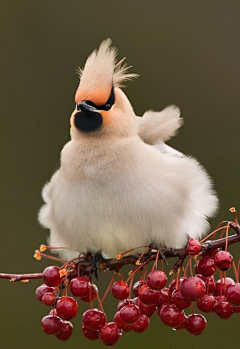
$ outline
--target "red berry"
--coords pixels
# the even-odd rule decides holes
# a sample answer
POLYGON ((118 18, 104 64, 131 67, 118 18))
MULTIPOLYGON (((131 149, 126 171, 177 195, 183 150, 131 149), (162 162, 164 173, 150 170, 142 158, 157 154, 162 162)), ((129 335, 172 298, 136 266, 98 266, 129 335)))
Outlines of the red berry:
POLYGON ((171 295, 171 294, 177 287, 177 290, 180 286, 182 282, 185 278, 186 277, 183 277, 175 279, 170 285, 169 288, 169 295, 171 295))
POLYGON ((48 292, 46 292, 42 297, 42 303, 46 305, 51 306, 55 304, 56 302, 56 298, 55 294, 48 292))
POLYGON ((128 304, 130 305, 127 305, 122 308, 121 307, 120 314, 121 318, 125 323, 130 324, 131 324, 137 321, 140 315, 140 312, 139 307, 133 304, 128 304))
POLYGON ((138 322, 135 322, 132 326, 133 331, 140 333, 145 331, 149 325, 149 319, 146 315, 142 314, 137 321, 138 322))
POLYGON ((122 320, 120 315, 120 311, 119 311, 115 314, 114 318, 114 322, 118 324, 121 328, 123 332, 128 332, 132 330, 132 328, 133 324, 128 324, 126 323, 122 320))
POLYGON ((191 301, 186 300, 183 296, 180 290, 181 289, 176 289, 172 292, 171 297, 171 303, 175 305, 177 308, 182 309, 187 308, 191 305, 191 301))
POLYGON ((200 274, 197 274, 194 276, 198 277, 203 280, 206 286, 206 291, 207 295, 209 293, 214 293, 215 285, 215 283, 214 276, 207 277, 200 274))
POLYGON ((200 310, 204 312, 209 312, 214 311, 214 308, 216 301, 215 297, 212 295, 205 294, 202 298, 197 301, 197 305, 200 310))
POLYGON ((44 282, 47 286, 54 287, 58 286, 61 282, 62 281, 62 277, 60 277, 59 271, 60 273, 60 268, 56 266, 50 266, 46 268, 45 268, 43 272, 42 279, 43 277, 44 282))
POLYGON ((214 295, 216 296, 220 295, 224 295, 226 290, 227 289, 229 285, 235 285, 235 281, 232 278, 228 277, 224 277, 226 278, 222 278, 216 281, 215 284, 214 295))
POLYGON ((216 304, 220 302, 225 302, 226 301, 226 297, 224 296, 215 296, 216 304))
POLYGON ((175 330, 186 329, 187 324, 188 320, 187 316, 184 314, 184 318, 180 326, 179 326, 173 329, 175 330))
POLYGON ((90 284, 88 279, 84 277, 75 277, 77 278, 73 278, 70 282, 70 290, 73 296, 78 297, 83 297, 87 295, 89 291, 90 284))
POLYGON ((79 298, 81 299, 81 300, 88 303, 92 301, 97 297, 98 289, 96 285, 94 284, 89 283, 88 291, 86 295, 79 298))
POLYGON ((88 309, 88 310, 84 312, 82 322, 84 326, 85 327, 93 331, 96 331, 100 329, 100 327, 104 325, 107 321, 105 313, 95 308, 93 309, 88 309))
POLYGON ((176 328, 181 325, 184 320, 184 316, 185 316, 184 312, 173 305, 164 305, 158 312, 158 314, 163 323, 167 325, 173 327, 171 328, 176 328))
POLYGON ((149 305, 150 304, 156 304, 158 300, 159 296, 159 292, 150 288, 146 285, 143 285, 139 291, 138 294, 139 299, 144 303, 149 305))
POLYGON ((82 332, 85 337, 90 340, 95 340, 99 338, 99 331, 93 331, 89 329, 87 329, 83 324, 82 327, 82 332))
POLYGON ((112 287, 112 293, 113 297, 117 299, 122 300, 128 297, 129 297, 129 287, 125 281, 119 280, 114 283, 112 287))
POLYGON ((165 288, 161 289, 158 293, 158 300, 156 305, 159 307, 161 307, 164 303, 164 305, 168 303, 169 295, 169 288, 165 288))
POLYGON ((67 320, 74 318, 76 315, 78 310, 78 306, 77 302, 74 298, 67 296, 61 296, 57 301, 56 306, 56 310, 58 314, 62 319, 67 320))
POLYGON ((186 300, 193 301, 197 300, 203 297, 204 293, 205 295, 206 288, 205 284, 200 278, 196 277, 189 277, 182 281, 182 282, 180 286, 180 289, 183 296, 186 300))
POLYGON ((136 298, 137 296, 138 298, 138 293, 140 289, 143 285, 146 285, 146 281, 142 280, 140 280, 136 282, 133 286, 133 292, 136 298))
POLYGON ((56 336, 59 340, 64 341, 68 340, 71 336, 72 335, 73 327, 72 323, 68 321, 62 321, 62 327, 60 333, 56 335, 56 336))
POLYGON ((203 253, 204 258, 206 256, 207 256, 211 258, 214 258, 214 255, 218 252, 218 248, 214 248, 216 249, 210 249, 204 252, 203 253))
POLYGON ((201 250, 201 246, 200 242, 196 239, 194 238, 190 238, 188 241, 186 249, 186 252, 190 255, 198 255, 201 250))
POLYGON ((154 304, 148 305, 144 303, 137 297, 135 298, 134 299, 134 304, 138 306, 141 313, 142 314, 146 315, 147 317, 151 317, 154 313, 156 309, 156 305, 154 304))
POLYGON ((154 270, 150 272, 149 272, 147 276, 147 284, 150 288, 155 290, 159 290, 165 287, 165 286, 167 282, 167 277, 165 273, 163 271, 159 270, 154 270))
POLYGON ((118 311, 121 310, 122 307, 129 304, 135 304, 134 300, 132 299, 128 299, 130 298, 126 299, 125 299, 119 302, 118 305, 117 309, 118 311))
POLYGON ((198 271, 198 273, 202 275, 207 277, 211 276, 215 273, 217 268, 215 264, 215 262, 212 258, 206 257, 202 257, 199 262, 197 267, 198 271))
POLYGON ((220 251, 215 254, 214 259, 216 265, 221 271, 225 271, 229 269, 232 265, 233 260, 233 256, 228 252, 226 251, 220 251))
POLYGON ((206 324, 207 322, 204 316, 199 314, 193 314, 188 316, 188 320, 186 328, 188 332, 189 332, 194 335, 198 335, 202 333, 206 327, 206 324))
POLYGON ((119 325, 113 322, 111 322, 101 327, 101 328, 99 332, 99 338, 101 338, 105 345, 109 346, 113 346, 119 339, 122 334, 121 329, 119 325))
POLYGON ((49 315, 59 316, 55 308, 54 308, 50 310, 49 315))
POLYGON ((48 286, 44 284, 41 285, 37 288, 35 292, 36 296, 36 298, 40 301, 42 301, 42 296, 43 298, 44 293, 49 292, 53 292, 54 290, 53 288, 48 286))
POLYGON ((62 328, 62 320, 60 317, 52 315, 48 315, 44 317, 43 316, 41 323, 41 324, 43 331, 49 335, 55 335, 59 334, 62 328))
POLYGON ((222 319, 228 319, 233 313, 233 308, 231 304, 225 301, 221 301, 223 302, 217 302, 214 309, 217 315, 222 319))
POLYGON ((240 305, 240 283, 236 283, 235 285, 229 285, 226 289, 225 294, 226 300, 232 304, 233 305, 240 305))
POLYGON ((233 306, 233 312, 236 313, 240 313, 240 306, 233 306))

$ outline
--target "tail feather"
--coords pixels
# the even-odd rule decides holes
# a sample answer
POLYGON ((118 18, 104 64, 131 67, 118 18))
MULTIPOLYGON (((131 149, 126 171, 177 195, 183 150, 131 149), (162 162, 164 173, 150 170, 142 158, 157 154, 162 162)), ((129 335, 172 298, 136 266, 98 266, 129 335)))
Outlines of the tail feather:
POLYGON ((180 117, 180 109, 175 106, 169 106, 160 112, 150 111, 145 112, 143 116, 139 118, 139 136, 148 144, 153 145, 160 142, 164 142, 168 140, 174 136, 183 123, 183 118, 180 117))

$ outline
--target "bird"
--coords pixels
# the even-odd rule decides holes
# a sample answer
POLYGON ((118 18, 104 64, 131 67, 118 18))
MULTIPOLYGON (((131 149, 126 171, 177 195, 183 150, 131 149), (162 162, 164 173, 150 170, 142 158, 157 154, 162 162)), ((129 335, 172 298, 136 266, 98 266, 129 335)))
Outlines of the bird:
POLYGON ((100 43, 99 48, 93 51, 87 59, 83 69, 78 70, 80 81, 75 94, 75 107, 70 117, 70 139, 61 150, 60 166, 43 188, 42 195, 44 203, 39 212, 38 218, 41 225, 50 231, 48 244, 59 249, 59 256, 65 260, 71 260, 78 257, 80 253, 100 254, 105 258, 114 258, 125 251, 133 250, 134 255, 140 253, 145 245, 157 248, 183 248, 190 237, 200 239, 209 229, 208 219, 215 215, 218 205, 218 199, 211 179, 204 168, 196 159, 169 146, 165 142, 175 135, 183 123, 179 108, 175 106, 169 106, 159 112, 149 110, 142 116, 136 116, 132 106, 123 89, 123 82, 134 79, 138 74, 129 73, 129 67, 125 62, 125 58, 117 62, 117 51, 109 38, 100 43))

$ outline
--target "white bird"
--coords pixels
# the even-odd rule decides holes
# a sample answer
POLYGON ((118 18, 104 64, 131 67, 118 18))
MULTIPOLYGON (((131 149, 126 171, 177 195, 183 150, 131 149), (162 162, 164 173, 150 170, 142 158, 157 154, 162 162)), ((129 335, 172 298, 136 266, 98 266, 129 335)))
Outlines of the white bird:
POLYGON ((84 69, 80 71, 80 83, 75 96, 76 107, 70 118, 71 130, 71 139, 62 149, 60 167, 44 187, 42 193, 45 203, 39 213, 39 220, 42 225, 50 230, 49 245, 56 247, 67 247, 59 252, 61 258, 68 260, 75 258, 82 252, 102 253, 104 257, 113 258, 127 250, 152 244, 156 247, 179 248, 184 247, 189 237, 199 238, 206 233, 209 225, 207 219, 216 212, 218 201, 212 187, 212 182, 203 167, 193 158, 185 155, 163 143, 174 135, 182 123, 179 108, 171 106, 160 112, 146 112, 142 118, 136 116, 130 103, 120 87, 123 81, 133 78, 136 74, 129 74, 127 66, 121 61, 116 63, 117 50, 111 46, 111 40, 107 39, 101 43, 98 51, 94 51, 87 59, 84 69))

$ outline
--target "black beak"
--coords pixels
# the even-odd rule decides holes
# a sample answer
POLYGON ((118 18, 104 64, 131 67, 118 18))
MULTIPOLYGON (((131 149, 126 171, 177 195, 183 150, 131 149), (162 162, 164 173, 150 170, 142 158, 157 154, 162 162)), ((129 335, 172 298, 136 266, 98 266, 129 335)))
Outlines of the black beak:
POLYGON ((77 104, 77 110, 80 111, 86 111, 97 112, 97 109, 94 107, 90 105, 89 105, 87 101, 81 101, 81 102, 77 104))

